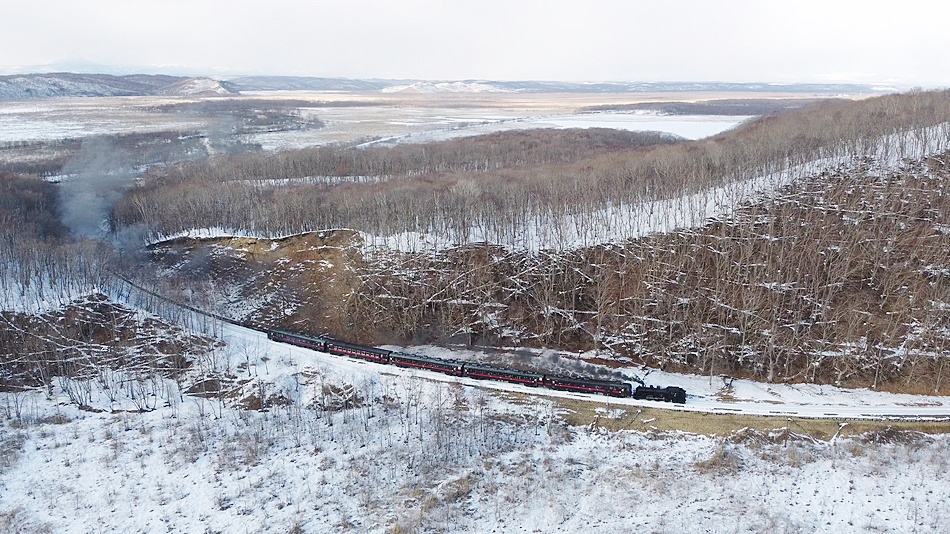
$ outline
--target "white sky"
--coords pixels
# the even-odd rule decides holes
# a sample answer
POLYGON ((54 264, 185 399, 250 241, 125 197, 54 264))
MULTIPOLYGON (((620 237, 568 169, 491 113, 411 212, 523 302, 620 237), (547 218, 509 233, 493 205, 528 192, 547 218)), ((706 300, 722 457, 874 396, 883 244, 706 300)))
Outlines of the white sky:
POLYGON ((764 0, 287 0, 4 0, 0 25, 0 73, 32 71, 43 65, 61 65, 84 61, 151 72, 274 74, 366 78, 463 79, 592 81, 604 80, 667 81, 881 82, 926 86, 950 86, 950 3, 943 0, 803 0, 779 2, 764 0))

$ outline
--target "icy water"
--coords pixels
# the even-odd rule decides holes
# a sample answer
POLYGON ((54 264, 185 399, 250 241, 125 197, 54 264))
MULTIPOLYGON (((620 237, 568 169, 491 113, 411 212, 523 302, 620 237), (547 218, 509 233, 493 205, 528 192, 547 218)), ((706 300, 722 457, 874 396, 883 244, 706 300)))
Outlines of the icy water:
MULTIPOLYGON (((426 143, 505 131, 544 128, 608 128, 632 131, 655 131, 668 133, 690 140, 706 138, 733 128, 754 117, 750 116, 688 115, 664 115, 612 112, 600 113, 518 117, 502 119, 494 118, 476 121, 466 116, 450 116, 430 117, 431 121, 419 120, 412 125, 414 132, 396 135, 369 142, 364 145, 389 146, 405 143, 426 143)), ((303 131, 281 136, 283 144, 299 143, 307 134, 303 131)), ((274 143, 275 136, 268 139, 276 146, 280 146, 281 142, 274 143)))
POLYGON ((748 116, 688 115, 655 115, 628 113, 598 113, 592 114, 569 115, 539 119, 536 123, 542 127, 549 126, 560 128, 609 128, 636 131, 657 131, 669 133, 691 140, 706 138, 733 128, 754 117, 748 116))

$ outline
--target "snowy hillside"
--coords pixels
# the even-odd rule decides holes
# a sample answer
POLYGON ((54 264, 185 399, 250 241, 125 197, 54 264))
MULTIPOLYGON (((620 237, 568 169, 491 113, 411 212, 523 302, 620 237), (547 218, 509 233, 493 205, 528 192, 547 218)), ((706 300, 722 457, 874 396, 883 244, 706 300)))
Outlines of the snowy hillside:
POLYGON ((0 76, 0 100, 21 100, 68 97, 142 96, 147 95, 187 95, 226 94, 235 92, 226 83, 208 78, 193 78, 159 75, 136 75, 120 76, 93 74, 49 73, 0 76))
POLYGON ((25 75, 23 76, 12 76, 0 78, 0 99, 19 100, 38 98, 46 98, 70 96, 124 96, 135 94, 133 90, 128 88, 118 87, 95 80, 85 79, 69 79, 53 75, 25 75))
POLYGON ((207 96, 236 94, 237 92, 230 88, 229 84, 209 78, 200 77, 198 78, 189 78, 162 88, 158 91, 159 94, 164 95, 195 96, 207 96))
POLYGON ((950 496, 946 470, 950 439, 888 428, 853 436, 844 422, 819 439, 807 436, 807 422, 790 419, 757 420, 754 428, 723 430, 720 436, 664 431, 670 415, 648 408, 625 408, 602 398, 589 402, 494 392, 470 385, 425 380, 426 376, 269 342, 258 334, 225 328, 226 348, 200 360, 189 381, 215 366, 234 375, 226 389, 191 387, 185 396, 181 381, 129 377, 122 387, 107 390, 98 382, 89 383, 89 405, 79 410, 59 386, 50 392, 0 393, 0 530, 21 532, 82 531, 94 524, 99 531, 248 532, 613 532, 636 527, 655 532, 937 532, 944 522, 943 504, 950 496))

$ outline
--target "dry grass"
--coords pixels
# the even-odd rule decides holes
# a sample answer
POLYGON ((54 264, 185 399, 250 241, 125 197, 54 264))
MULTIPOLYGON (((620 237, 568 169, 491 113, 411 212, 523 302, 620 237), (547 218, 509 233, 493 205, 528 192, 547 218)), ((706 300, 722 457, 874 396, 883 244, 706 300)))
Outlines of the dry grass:
POLYGON ((50 526, 33 518, 31 514, 20 507, 7 510, 0 510, 0 532, 4 532, 20 534, 48 534, 53 532, 50 526))
POLYGON ((704 474, 727 475, 735 474, 741 470, 743 464, 742 460, 730 447, 723 443, 719 443, 715 448, 709 458, 695 462, 694 466, 699 472, 704 474))
POLYGON ((3 427, 0 433, 0 475, 15 464, 21 453, 23 445, 26 439, 24 433, 3 427))
MULTIPOLYGON (((180 283, 180 279, 192 281, 189 285, 196 288, 207 287, 222 283, 237 288, 242 297, 262 301, 249 318, 239 317, 251 324, 265 325, 269 327, 280 326, 297 330, 318 330, 322 332, 349 332, 345 339, 359 341, 348 322, 348 313, 343 313, 357 284, 352 269, 358 260, 355 255, 361 239, 355 232, 340 230, 299 235, 277 240, 242 238, 178 239, 153 247, 154 258, 166 266, 177 265, 178 274, 166 291, 173 294, 173 285, 180 283)), ((213 299, 214 295, 196 296, 196 300, 213 299)))
POLYGON ((870 433, 911 431, 932 434, 950 433, 950 422, 907 422, 828 419, 811 419, 730 414, 716 414, 647 408, 611 406, 624 412, 619 418, 603 418, 596 410, 603 407, 603 403, 564 399, 552 399, 561 410, 565 421, 571 426, 601 428, 612 431, 625 430, 666 433, 671 432, 686 432, 703 435, 725 437, 746 429, 766 434, 788 432, 825 441, 835 436, 856 436, 870 433))

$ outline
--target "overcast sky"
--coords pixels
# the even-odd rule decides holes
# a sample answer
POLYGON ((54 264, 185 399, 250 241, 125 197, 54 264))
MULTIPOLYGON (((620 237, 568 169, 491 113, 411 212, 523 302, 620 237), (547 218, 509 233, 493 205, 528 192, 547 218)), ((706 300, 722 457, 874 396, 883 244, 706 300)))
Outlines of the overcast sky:
POLYGON ((145 72, 296 75, 361 78, 617 81, 885 82, 913 86, 950 86, 950 3, 945 0, 790 0, 783 2, 768 0, 442 0, 271 0, 5 0, 0 19, 0 73, 33 71, 44 65, 63 66, 83 61, 145 72))

